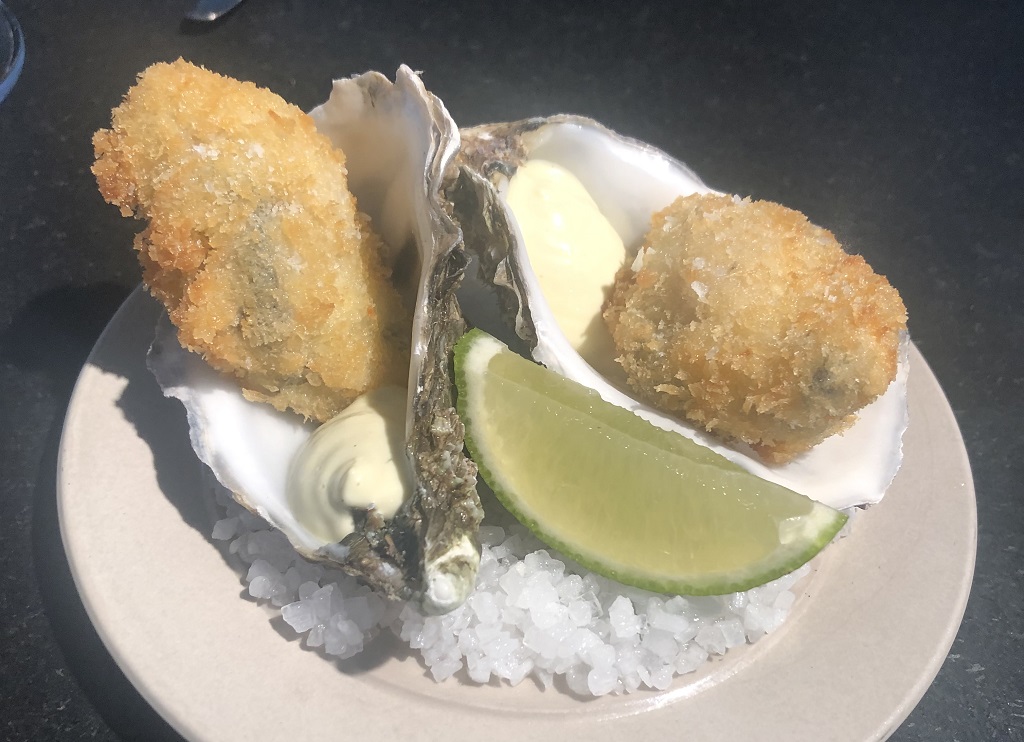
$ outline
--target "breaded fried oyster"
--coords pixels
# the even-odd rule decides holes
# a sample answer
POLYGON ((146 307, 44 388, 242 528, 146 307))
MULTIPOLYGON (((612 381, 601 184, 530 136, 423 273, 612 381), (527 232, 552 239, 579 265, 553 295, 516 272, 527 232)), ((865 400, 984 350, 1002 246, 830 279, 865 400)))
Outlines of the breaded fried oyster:
POLYGON ((411 317, 393 286, 381 257, 381 243, 348 190, 344 155, 317 132, 308 116, 269 91, 215 74, 180 60, 147 68, 112 115, 112 129, 96 132, 94 170, 103 197, 127 215, 149 221, 135 241, 147 288, 165 305, 183 346, 201 354, 214 368, 237 377, 247 397, 321 421, 329 420, 362 392, 386 383, 406 384, 411 317))
POLYGON ((906 328, 906 311, 898 293, 859 256, 846 254, 831 233, 810 223, 802 214, 773 203, 715 195, 694 195, 678 199, 656 216, 635 263, 620 270, 604 316, 630 384, 644 400, 664 410, 678 413, 722 438, 749 443, 765 460, 783 463, 850 425, 857 411, 883 393, 896 375, 900 335, 906 328))

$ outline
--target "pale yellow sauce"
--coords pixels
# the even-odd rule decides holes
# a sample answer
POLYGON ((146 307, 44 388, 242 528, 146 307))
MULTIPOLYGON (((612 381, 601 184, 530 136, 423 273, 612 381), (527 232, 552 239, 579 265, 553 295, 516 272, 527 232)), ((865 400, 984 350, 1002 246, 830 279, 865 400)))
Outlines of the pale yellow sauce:
POLYGON ((539 281, 541 290, 560 329, 569 342, 594 369, 614 382, 622 378, 622 370, 614 361, 616 354, 612 340, 601 315, 602 308, 611 291, 616 273, 626 260, 626 251, 623 242, 580 181, 565 168, 545 160, 530 160, 519 167, 511 180, 507 199, 522 232, 530 264, 539 281))
POLYGON ((384 518, 391 518, 411 491, 411 476, 405 455, 406 390, 392 386, 377 389, 358 398, 340 414, 317 429, 290 463, 288 487, 288 498, 296 519, 315 535, 327 542, 339 541, 354 530, 352 508, 365 509, 372 505, 384 518))

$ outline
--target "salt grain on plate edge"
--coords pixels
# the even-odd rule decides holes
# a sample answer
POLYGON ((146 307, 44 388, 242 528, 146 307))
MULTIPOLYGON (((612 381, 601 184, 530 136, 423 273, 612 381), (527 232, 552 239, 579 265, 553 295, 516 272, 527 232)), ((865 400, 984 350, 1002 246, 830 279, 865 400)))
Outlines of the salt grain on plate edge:
POLYGON ((697 670, 708 658, 741 644, 752 643, 781 626, 797 597, 790 589, 811 570, 808 566, 747 592, 711 597, 666 596, 623 585, 585 570, 549 550, 520 524, 480 527, 482 553, 477 587, 463 606, 443 616, 424 616, 412 605, 386 601, 345 573, 308 562, 297 553, 281 533, 233 501, 227 491, 216 484, 216 500, 226 513, 213 527, 213 539, 230 540, 229 551, 250 565, 244 577, 250 596, 278 607, 284 620, 312 647, 343 659, 355 655, 378 633, 387 628, 419 652, 435 680, 442 681, 464 668, 471 681, 483 684, 495 676, 515 685, 530 676, 547 689, 560 674, 573 693, 597 696, 645 688, 667 689, 675 676, 697 670))

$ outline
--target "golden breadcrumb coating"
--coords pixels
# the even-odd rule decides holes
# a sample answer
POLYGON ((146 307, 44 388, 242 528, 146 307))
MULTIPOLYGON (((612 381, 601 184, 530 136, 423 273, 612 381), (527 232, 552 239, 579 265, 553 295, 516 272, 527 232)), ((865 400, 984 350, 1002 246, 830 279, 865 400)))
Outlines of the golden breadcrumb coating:
POLYGON ((165 305, 183 346, 202 355, 214 368, 237 377, 247 397, 321 421, 329 420, 362 392, 386 383, 406 384, 411 319, 381 262, 381 244, 348 189, 344 155, 317 132, 309 116, 271 92, 179 61, 148 67, 112 114, 112 129, 96 132, 94 173, 104 199, 120 208, 122 214, 148 220, 148 226, 134 239, 148 288, 165 305))
POLYGON ((883 393, 896 375, 900 334, 906 327, 906 310, 897 292, 860 257, 845 253, 831 233, 810 223, 802 214, 774 203, 714 195, 696 195, 680 198, 654 217, 644 243, 639 271, 627 266, 620 271, 604 315, 631 386, 650 404, 681 415, 726 440, 747 442, 766 460, 783 463, 853 423, 856 411, 883 393))

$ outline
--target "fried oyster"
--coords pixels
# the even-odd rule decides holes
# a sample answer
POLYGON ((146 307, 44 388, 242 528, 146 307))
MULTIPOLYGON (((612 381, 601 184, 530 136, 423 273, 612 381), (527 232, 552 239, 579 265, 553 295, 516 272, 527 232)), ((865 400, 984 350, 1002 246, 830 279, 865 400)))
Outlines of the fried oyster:
POLYGON ((450 217, 442 189, 459 142, 458 131, 443 105, 407 66, 399 67, 394 84, 377 71, 334 81, 330 99, 307 115, 269 92, 180 62, 149 67, 113 114, 113 129, 97 133, 95 172, 103 195, 128 215, 150 220, 136 244, 150 291, 165 303, 168 317, 160 320, 146 362, 166 395, 180 400, 186 409, 193 450, 237 502, 280 530, 303 557, 339 567, 388 598, 417 601, 426 612, 443 613, 462 603, 473 588, 480 556, 476 533, 483 513, 476 490, 476 468, 464 454, 464 429, 453 406, 450 360, 453 343, 466 329, 455 294, 466 267, 461 231, 450 217), (241 394, 326 421, 362 392, 388 384, 406 388, 404 455, 393 460, 409 474, 410 490, 390 519, 373 503, 351 507, 355 530, 336 543, 310 531, 288 497, 288 469, 313 429, 297 415, 278 415, 268 405, 246 404, 241 394), (407 290, 409 312, 388 280, 391 259, 407 290), (369 231, 370 218, 356 211, 355 194, 386 243, 369 231))
POLYGON ((880 396, 896 376, 900 337, 906 328, 907 313, 897 291, 859 256, 846 254, 831 233, 812 224, 801 214, 774 203, 712 194, 683 197, 653 216, 652 227, 634 264, 621 269, 604 315, 631 386, 647 403, 682 415, 717 436, 751 445, 764 459, 776 463, 788 461, 853 423, 856 411, 880 396))
POLYGON ((112 115, 112 129, 96 132, 94 171, 103 197, 127 215, 149 221, 134 241, 149 289, 165 305, 183 346, 202 355, 211 366, 238 379, 246 397, 320 421, 329 420, 364 391, 388 383, 406 384, 411 316, 389 279, 390 269, 381 261, 382 245, 348 189, 344 155, 316 130, 309 116, 269 91, 179 61, 148 68, 112 115))

